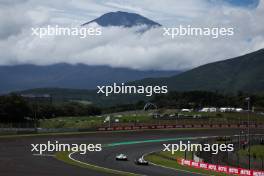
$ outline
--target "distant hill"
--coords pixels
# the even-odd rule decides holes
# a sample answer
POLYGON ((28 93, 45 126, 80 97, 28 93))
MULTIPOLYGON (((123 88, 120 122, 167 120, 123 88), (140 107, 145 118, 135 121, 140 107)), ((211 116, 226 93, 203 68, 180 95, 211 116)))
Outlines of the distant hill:
MULTIPOLYGON (((264 93, 264 49, 238 57, 218 62, 207 64, 174 76, 160 78, 149 78, 130 82, 127 84, 134 85, 168 85, 169 90, 184 91, 202 90, 207 91, 217 91, 221 93, 229 93, 241 91, 252 93, 264 93)), ((148 101, 148 99, 153 97, 148 97, 136 95, 123 95, 125 96, 118 95, 106 97, 102 95, 96 94, 96 90, 63 89, 55 88, 43 88, 41 89, 34 89, 18 92, 21 94, 49 94, 53 97, 55 101, 62 101, 83 100, 104 106, 112 106, 116 104, 123 104, 134 103, 140 100, 148 101)), ((107 80, 110 72, 105 72, 101 74, 94 72, 89 72, 96 76, 92 79, 96 79, 100 75, 101 78, 104 75, 105 80, 107 80)), ((78 72, 73 72, 80 76, 78 79, 83 79, 83 75, 78 72)), ((50 77, 59 82, 56 78, 59 76, 53 76, 50 73, 50 77)), ((66 69, 64 73, 70 73, 64 77, 67 77, 72 72, 66 69)), ((118 73, 122 74, 115 69, 115 73, 120 76, 118 73)), ((155 77, 155 73, 151 73, 151 77, 155 77)), ((165 74, 173 74, 173 72, 168 72, 165 74)), ((79 85, 82 82, 76 81, 79 85)), ((133 71, 129 72, 133 74, 133 71)), ((13 77, 10 75, 4 75, 13 77)), ((114 77, 111 77, 112 80, 114 77)))
POLYGON ((30 89, 22 91, 17 91, 13 93, 19 94, 25 96, 32 96, 30 95, 36 96, 40 95, 41 96, 46 95, 46 94, 51 96, 54 103, 69 102, 87 102, 100 106, 104 107, 107 106, 111 106, 125 104, 130 104, 138 102, 140 100, 146 100, 150 98, 140 95, 112 95, 107 97, 101 94, 97 94, 97 90, 96 89, 92 90, 82 89, 78 89, 56 88, 38 88, 36 89, 30 89))
POLYGON ((166 78, 148 79, 144 79, 140 81, 133 82, 132 84, 142 84, 146 85, 153 84, 168 85, 169 89, 172 90, 182 91, 199 90, 230 92, 244 91, 246 92, 255 93, 264 92, 264 49, 261 50, 238 57, 231 59, 226 60, 207 64, 174 76, 166 78))
POLYGON ((149 19, 140 15, 135 13, 131 13, 119 11, 115 12, 110 12, 103 15, 91 21, 84 24, 82 26, 95 22, 99 25, 104 27, 113 26, 131 27, 139 25, 145 25, 148 27, 156 27, 161 26, 160 24, 149 19))
POLYGON ((151 77, 162 77, 174 75, 180 73, 177 71, 142 71, 124 68, 114 68, 106 66, 92 66, 81 64, 76 65, 64 64, 55 64, 53 65, 44 66, 28 65, 2 66, 0 66, 0 93, 4 93, 14 91, 29 89, 50 87, 59 88, 82 89, 95 89, 97 85, 106 85, 111 84, 115 82, 119 83, 151 77))

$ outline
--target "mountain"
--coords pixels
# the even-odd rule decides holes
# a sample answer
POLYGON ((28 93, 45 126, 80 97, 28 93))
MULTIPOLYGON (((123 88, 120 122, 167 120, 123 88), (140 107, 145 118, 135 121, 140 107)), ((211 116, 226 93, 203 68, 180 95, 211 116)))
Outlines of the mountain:
POLYGON ((140 15, 135 13, 131 13, 118 11, 116 12, 110 12, 103 15, 96 19, 91 21, 84 24, 82 26, 95 22, 99 25, 104 27, 113 26, 131 27, 139 25, 145 25, 148 27, 157 27, 161 26, 160 24, 149 19, 140 15))
MULTIPOLYGON (((160 78, 148 78, 135 81, 131 81, 127 84, 134 85, 143 85, 147 86, 152 85, 168 85, 169 90, 184 91, 200 90, 211 91, 218 91, 222 93, 233 93, 238 91, 242 91, 252 93, 264 93, 264 49, 231 59, 207 64, 179 74, 172 76, 160 78)), ((82 100, 91 102, 103 106, 112 106, 116 104, 121 104, 134 103, 140 100, 145 100, 150 97, 136 95, 124 96, 118 95, 107 97, 107 98, 101 95, 96 94, 96 90, 63 89, 53 88, 44 88, 40 89, 34 89, 18 92, 22 94, 49 94, 53 97, 54 101, 63 101, 82 100)), ((151 77, 159 75, 174 74, 173 72, 162 72, 158 74, 153 74, 157 72, 152 72, 151 77)), ((104 72, 104 82, 112 73, 108 72, 104 72)), ((83 77, 78 79, 83 79, 82 83, 87 83, 80 72, 76 72, 78 76, 83 77)), ((118 71, 113 72, 117 74, 116 80, 120 79, 120 75, 115 72, 122 73, 118 71)), ((53 76, 51 71, 49 71, 51 77, 57 78, 59 76, 53 76)), ((91 72, 97 78, 98 72, 91 72)), ((18 81, 20 78, 18 72, 16 75, 18 81)), ((131 70, 131 74, 139 71, 131 70)), ((71 72, 68 68, 64 73, 67 72, 71 72)), ((2 75, 1 68, 0 66, 0 75, 2 75)), ((68 73, 65 77, 72 74, 68 73)), ((12 75, 5 74, 7 77, 12 75)), ((18 68, 14 68, 14 70, 19 70, 18 68)), ((60 83, 59 78, 56 80, 60 83)), ((39 70, 39 66, 35 70, 39 70)), ((98 78, 103 76, 101 74, 98 78)), ((63 68, 63 66, 57 65, 63 68)), ((81 65, 82 67, 86 66, 81 65)))
POLYGON ((185 91, 196 90, 207 90, 211 91, 232 92, 242 91, 246 92, 255 93, 264 92, 264 49, 238 57, 231 59, 226 60, 212 63, 204 65, 174 76, 166 78, 149 79, 145 79, 131 83, 134 84, 142 84, 147 85, 151 84, 168 85, 169 90, 185 91))
POLYGON ((52 98, 52 102, 56 104, 59 104, 65 102, 78 102, 87 104, 88 103, 94 104, 97 106, 106 107, 110 107, 116 105, 129 104, 136 103, 140 100, 144 100, 146 101, 150 99, 152 97, 145 97, 147 96, 136 94, 138 95, 132 95, 122 94, 124 95, 119 94, 111 95, 107 97, 101 94, 97 94, 97 89, 90 90, 86 89, 79 89, 59 88, 39 88, 35 89, 30 89, 21 91, 11 92, 22 95, 26 97, 35 96, 39 96, 50 95, 52 98))
POLYGON ((12 91, 37 88, 53 87, 60 88, 83 89, 95 89, 97 85, 105 85, 116 83, 124 82, 141 79, 149 77, 161 77, 170 76, 179 73, 178 71, 142 71, 124 68, 114 68, 106 66, 92 66, 81 64, 76 65, 64 64, 55 64, 53 65, 44 66, 30 65, 1 66, 0 67, 0 93, 4 93, 12 91))

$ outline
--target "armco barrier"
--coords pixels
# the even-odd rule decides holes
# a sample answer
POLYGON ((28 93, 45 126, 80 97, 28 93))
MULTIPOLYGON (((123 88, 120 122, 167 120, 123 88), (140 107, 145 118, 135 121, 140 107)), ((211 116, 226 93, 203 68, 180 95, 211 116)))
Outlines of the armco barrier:
POLYGON ((237 168, 229 166, 225 166, 212 164, 200 162, 196 162, 191 160, 187 160, 180 158, 181 159, 177 159, 178 164, 183 165, 181 166, 186 166, 200 169, 217 172, 227 174, 233 175, 248 176, 264 176, 264 171, 250 170, 242 168, 237 168))
MULTIPOLYGON (((96 130, 101 131, 112 131, 129 130, 136 130, 153 129, 165 129, 182 128, 246 128, 246 126, 244 125, 233 125, 235 124, 228 125, 224 124, 210 125, 202 125, 192 124, 194 125, 189 124, 187 125, 148 125, 130 126, 114 126, 110 128, 108 127, 101 127, 96 130)), ((263 128, 264 130, 264 125, 255 125, 250 127, 253 129, 254 128, 263 128)))

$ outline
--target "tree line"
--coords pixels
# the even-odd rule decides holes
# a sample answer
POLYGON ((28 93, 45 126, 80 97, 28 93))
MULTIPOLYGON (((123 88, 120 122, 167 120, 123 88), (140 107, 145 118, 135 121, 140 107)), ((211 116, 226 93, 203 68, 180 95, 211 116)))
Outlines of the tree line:
MULTIPOLYGON (((33 120, 40 119, 45 119, 54 118, 62 116, 87 116, 100 115, 100 114, 117 112, 143 109, 146 102, 149 102, 149 100, 145 100, 139 101, 134 104, 129 104, 114 105, 110 107, 98 107, 94 105, 90 104, 85 104, 77 102, 67 102, 55 103, 34 101, 30 101, 21 96, 14 94, 9 94, 11 95, 0 96, 0 122, 20 122, 33 120)), ((238 107, 242 108, 247 109, 247 103, 245 102, 245 98, 251 96, 251 106, 260 108, 264 108, 264 95, 251 95, 239 92, 235 95, 226 95, 216 92, 197 91, 183 92, 175 92, 171 91, 165 95, 155 95, 150 101, 155 104, 156 104, 158 108, 175 108, 179 109, 184 108, 200 109, 204 107, 238 107)))
POLYGON ((170 91, 168 94, 164 95, 156 95, 153 99, 152 101, 160 108, 164 107, 177 108, 185 108, 200 109, 204 107, 229 107, 242 108, 247 109, 247 102, 245 99, 250 96, 250 104, 251 108, 253 106, 259 108, 264 108, 264 96, 262 95, 251 95, 247 93, 239 92, 236 94, 222 94, 218 92, 198 91, 180 92, 170 91))
POLYGON ((102 113, 101 109, 95 106, 91 105, 87 105, 75 102, 68 102, 55 104, 51 103, 34 101, 29 101, 23 97, 15 94, 0 96, 0 122, 17 122, 32 121, 38 119, 44 119, 53 118, 61 116, 82 116, 99 115, 102 113))

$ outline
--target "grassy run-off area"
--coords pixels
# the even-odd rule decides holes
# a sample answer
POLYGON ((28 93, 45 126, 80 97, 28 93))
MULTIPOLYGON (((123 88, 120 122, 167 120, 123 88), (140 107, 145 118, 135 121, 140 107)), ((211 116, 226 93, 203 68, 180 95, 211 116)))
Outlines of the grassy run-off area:
MULTIPOLYGON (((264 158, 264 145, 253 145, 255 146, 251 146, 250 151, 251 156, 261 159, 264 158)), ((242 149, 238 151, 239 155, 242 156, 248 156, 248 148, 244 149, 242 149)))
MULTIPOLYGON (((101 116, 89 116, 67 117, 61 117, 50 119, 44 119, 39 121, 40 127, 43 128, 86 128, 97 127, 102 126, 107 115, 103 115, 101 116)), ((184 124, 201 122, 202 123, 206 122, 207 123, 226 123, 226 124, 234 122, 239 122, 239 120, 243 121, 247 121, 247 113, 212 113, 194 112, 189 113, 180 113, 187 115, 200 115, 208 119, 187 119, 183 120, 184 124)), ((119 123, 156 123, 164 120, 157 119, 153 119, 150 113, 140 111, 137 113, 133 112, 133 113, 129 112, 111 115, 111 120, 114 121, 118 118, 119 123)), ((250 116, 250 120, 257 123, 264 122, 264 115, 252 114, 250 116)), ((162 113, 174 114, 177 112, 174 110, 167 110, 162 113)))
MULTIPOLYGON (((106 116, 102 117, 103 116, 82 116, 78 117, 60 117, 52 119, 40 120, 40 127, 43 128, 87 128, 96 127, 100 126, 104 124, 109 124, 106 122, 104 122, 106 116)), ((125 115, 121 117, 112 117, 111 120, 112 121, 116 120, 114 119, 119 119, 119 122, 122 123, 140 122, 151 122, 152 119, 151 116, 145 115, 125 115)))
MULTIPOLYGON (((144 158, 152 163, 163 166, 178 170, 179 170, 196 173, 206 175, 211 175, 224 176, 227 174, 223 174, 216 172, 214 172, 206 170, 189 167, 187 166, 183 166, 177 163, 177 158, 184 158, 184 152, 176 151, 173 156, 171 153, 172 152, 162 152, 152 153, 146 156, 144 158)), ((192 156, 190 152, 188 152, 187 155, 186 159, 192 159, 192 156)))

